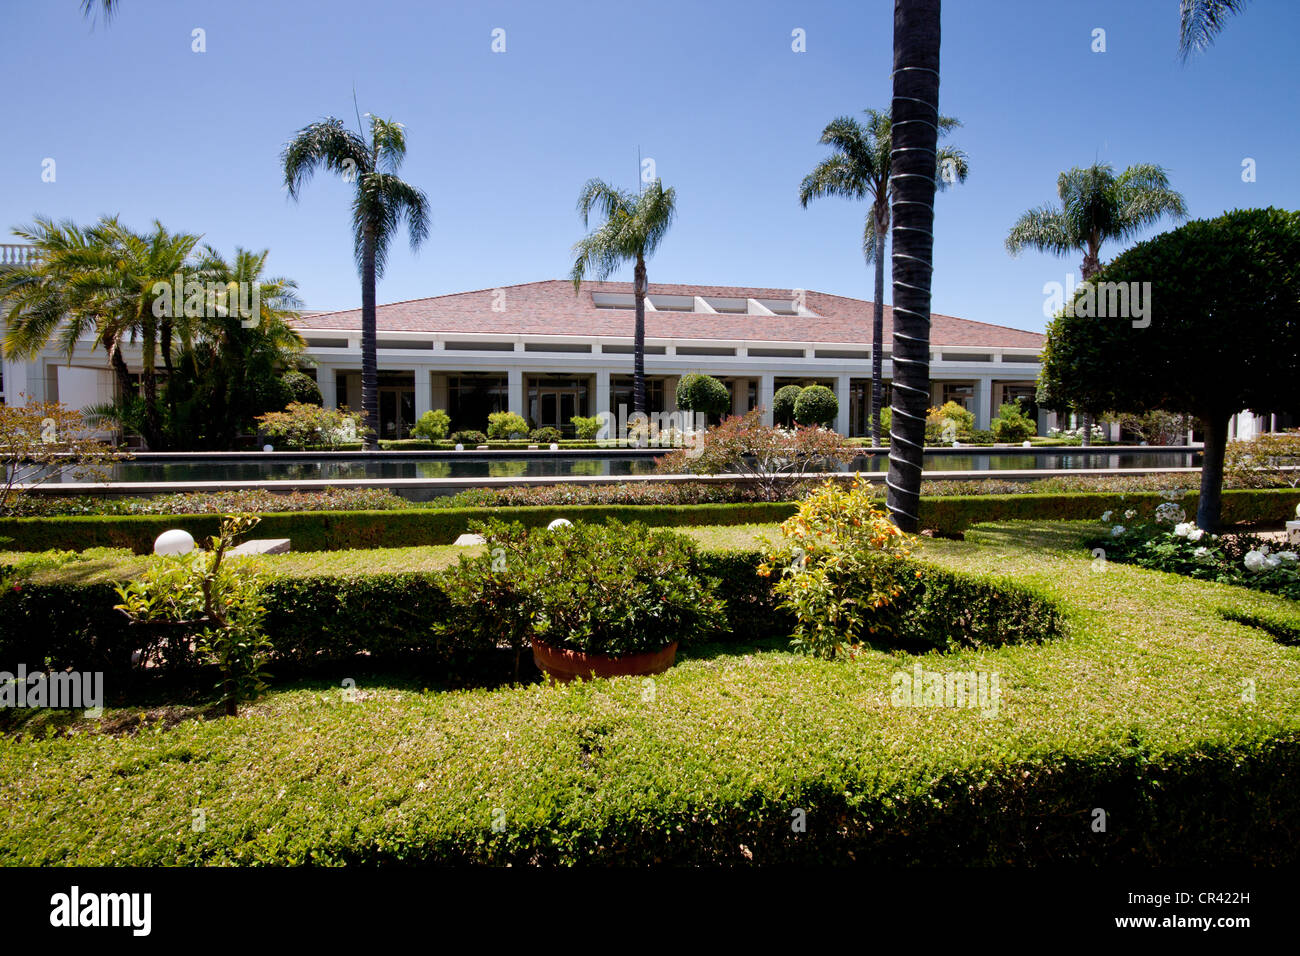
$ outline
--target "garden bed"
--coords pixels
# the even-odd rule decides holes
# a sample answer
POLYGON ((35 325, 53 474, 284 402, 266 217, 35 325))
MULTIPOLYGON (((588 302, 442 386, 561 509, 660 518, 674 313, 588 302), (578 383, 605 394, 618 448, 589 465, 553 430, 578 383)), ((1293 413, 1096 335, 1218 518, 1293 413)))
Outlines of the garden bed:
POLYGON ((1069 639, 916 655, 865 648, 851 660, 817 661, 749 641, 687 650, 676 668, 654 678, 434 694, 405 678, 363 678, 351 702, 334 682, 276 689, 239 719, 154 723, 132 735, 111 736, 87 719, 58 731, 46 711, 0 743, 0 859, 9 864, 362 863, 767 863, 779 861, 962 864, 1296 862, 1300 807, 1300 652, 1247 619, 1300 628, 1294 601, 1116 564, 1097 574, 1083 544, 1095 526, 1009 524, 976 528, 962 541, 926 541, 919 556, 930 566, 1013 581, 1050 598, 1067 615, 1069 639), (929 671, 997 673, 1002 703, 994 715, 967 708, 893 706, 894 678, 919 666, 929 671))

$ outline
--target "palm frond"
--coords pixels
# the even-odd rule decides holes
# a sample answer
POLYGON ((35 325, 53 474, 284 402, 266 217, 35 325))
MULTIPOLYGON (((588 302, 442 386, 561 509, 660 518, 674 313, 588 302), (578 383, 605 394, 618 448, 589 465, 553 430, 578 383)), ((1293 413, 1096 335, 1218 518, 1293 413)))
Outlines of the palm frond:
POLYGON ((1246 6, 1247 0, 1180 0, 1180 13, 1179 55, 1185 63, 1193 52, 1200 52, 1207 48, 1222 30, 1229 16, 1240 12, 1246 6))

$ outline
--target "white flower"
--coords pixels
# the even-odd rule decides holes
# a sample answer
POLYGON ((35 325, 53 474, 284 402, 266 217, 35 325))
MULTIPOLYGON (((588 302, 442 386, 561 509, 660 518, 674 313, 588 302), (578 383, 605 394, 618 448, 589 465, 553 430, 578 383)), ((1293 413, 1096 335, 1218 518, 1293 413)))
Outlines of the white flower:
MULTIPOLYGON (((1186 517, 1184 510, 1176 504, 1172 502, 1165 502, 1157 507, 1155 513, 1155 517, 1158 522, 1165 523, 1171 523, 1184 522, 1186 517)), ((1185 537, 1185 533, 1179 535, 1185 537)))
POLYGON ((1130 509, 1125 511, 1124 514, 1125 519, 1131 520, 1132 518, 1136 517, 1137 513, 1135 510, 1130 509))
POLYGON ((1187 536, 1189 541, 1194 543, 1201 540, 1205 534, 1204 530, 1199 528, 1193 527, 1189 532, 1187 536))
POLYGON ((1246 569, 1255 572, 1262 570, 1265 565, 1266 556, 1264 552, 1252 550, 1245 555, 1244 562, 1246 569))
POLYGON ((1208 548, 1204 546, 1200 546, 1194 550, 1193 555, 1197 558, 1202 558, 1208 556, 1210 552, 1208 548))
POLYGON ((1189 536, 1194 527, 1194 525, 1186 521, 1176 524, 1172 532, 1177 536, 1185 538, 1189 536))
POLYGON ((1286 551, 1277 553, 1277 557, 1283 561, 1289 563, 1296 563, 1300 558, 1295 551, 1286 551))
POLYGON ((1112 528, 1111 533, 1113 537, 1117 537, 1124 533, 1126 529, 1121 525, 1116 525, 1112 528))
POLYGON ((1113 511, 1107 509, 1101 516, 1100 520, 1103 522, 1110 523, 1113 511))
POLYGON ((1282 564, 1282 560, 1280 556, 1276 554, 1266 554, 1264 557, 1265 566, 1269 569, 1273 569, 1278 567, 1282 564))

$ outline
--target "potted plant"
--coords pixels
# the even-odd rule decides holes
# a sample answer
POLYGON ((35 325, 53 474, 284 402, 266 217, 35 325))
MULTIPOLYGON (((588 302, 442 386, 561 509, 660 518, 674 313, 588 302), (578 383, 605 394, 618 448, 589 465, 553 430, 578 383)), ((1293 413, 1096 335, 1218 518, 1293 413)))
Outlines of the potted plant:
POLYGON ((476 646, 501 634, 517 656, 528 647, 538 668, 554 681, 659 673, 673 665, 679 644, 725 626, 725 607, 716 594, 717 583, 702 574, 695 543, 682 535, 637 524, 558 524, 551 528, 525 529, 520 523, 473 522, 471 529, 484 537, 484 553, 464 557, 442 576, 452 610, 435 631, 456 646, 476 646))

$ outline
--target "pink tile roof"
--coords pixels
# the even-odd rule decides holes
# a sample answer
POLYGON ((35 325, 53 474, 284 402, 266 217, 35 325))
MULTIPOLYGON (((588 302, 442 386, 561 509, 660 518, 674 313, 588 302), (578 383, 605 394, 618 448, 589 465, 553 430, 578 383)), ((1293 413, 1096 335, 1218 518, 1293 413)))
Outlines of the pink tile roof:
MULTIPOLYGON (((552 335, 587 337, 632 337, 634 328, 634 310, 595 307, 592 292, 632 293, 632 282, 586 282, 577 296, 568 280, 547 280, 399 302, 378 306, 377 322, 379 331, 463 334, 552 335), (503 311, 492 311, 497 291, 504 292, 503 311)), ((646 313, 646 338, 696 339, 845 344, 860 345, 871 341, 872 302, 808 290, 804 301, 817 317, 651 312, 646 313)), ((930 339, 935 347, 1041 348, 1043 334, 933 313, 930 339)), ((791 289, 650 284, 650 294, 791 300, 791 289)), ((359 330, 360 309, 306 314, 296 322, 301 330, 359 330)), ((887 342, 892 334, 892 308, 884 307, 884 332, 887 342)))

